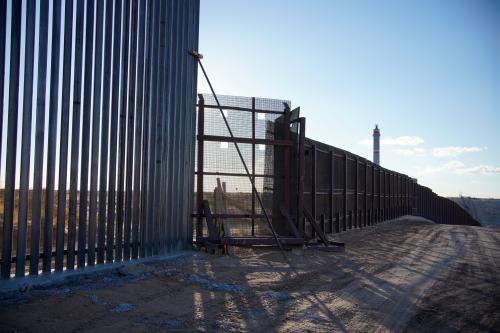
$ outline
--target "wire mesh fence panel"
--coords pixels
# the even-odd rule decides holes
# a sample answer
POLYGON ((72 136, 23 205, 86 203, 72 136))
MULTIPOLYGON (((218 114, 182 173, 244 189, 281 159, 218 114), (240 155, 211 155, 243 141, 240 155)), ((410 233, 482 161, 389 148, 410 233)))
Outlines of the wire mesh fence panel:
MULTIPOLYGON (((217 97, 221 107, 220 110, 213 95, 200 95, 198 106, 198 138, 196 152, 197 175, 195 186, 199 193, 197 201, 206 200, 211 210, 221 235, 228 237, 259 236, 269 236, 271 231, 265 216, 267 214, 276 229, 283 232, 280 209, 280 205, 284 198, 285 187, 290 185, 284 182, 284 171, 290 165, 283 160, 293 158, 288 150, 292 145, 291 137, 297 137, 297 127, 287 125, 285 132, 284 116, 290 105, 290 101, 219 95, 217 97), (202 111, 203 123, 199 120, 202 111), (243 159, 240 158, 236 144, 243 159)), ((195 224, 200 232, 200 204, 196 208, 195 224)))

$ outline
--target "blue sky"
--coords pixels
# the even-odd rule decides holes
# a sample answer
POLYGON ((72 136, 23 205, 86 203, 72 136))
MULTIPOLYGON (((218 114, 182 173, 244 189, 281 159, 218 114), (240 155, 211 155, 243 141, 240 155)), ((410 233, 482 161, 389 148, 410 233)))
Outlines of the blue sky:
MULTIPOLYGON (((353 152, 372 160, 371 135, 375 123, 380 125, 382 137, 381 164, 385 167, 416 177, 419 183, 430 187, 437 193, 444 196, 467 195, 481 197, 500 197, 500 2, 447 0, 437 1, 253 1, 201 0, 200 50, 205 56, 203 61, 217 93, 250 96, 290 99, 293 107, 300 106, 302 114, 307 118, 307 136, 353 152)), ((199 92, 209 92, 204 79, 199 76, 199 92)))
MULTIPOLYGON (((254 1, 228 0, 201 0, 200 51, 205 55, 204 62, 217 92, 223 94, 290 99, 293 106, 301 106, 302 115, 307 117, 307 136, 356 153, 372 160, 371 135, 374 124, 378 123, 382 134, 381 162, 383 166, 416 177, 421 184, 431 187, 436 193, 446 196, 464 195, 500 198, 500 76, 500 1, 447 0, 433 1, 338 1, 258 0, 254 1)), ((4 109, 7 109, 9 66, 5 68, 4 109)), ((199 92, 209 92, 204 80, 200 75, 199 92)), ((7 26, 10 27, 12 0, 8 0, 7 26)), ((10 56, 9 27, 5 55, 8 64, 10 56)), ((2 145, 6 144, 6 117, 4 117, 2 145)), ((5 169, 5 149, 2 149, 1 170, 5 169)), ((52 5, 49 22, 49 46, 52 27, 52 5)), ((25 3, 23 3, 23 37, 25 33, 25 3)), ((38 45, 35 41, 35 70, 37 66, 38 45)), ((24 52, 21 52, 21 72, 23 72, 24 52)), ((34 150, 34 130, 30 147, 34 150)), ((0 177, 0 186, 5 181, 3 173, 0 177)), ((34 35, 38 41, 38 24, 34 35)), ((23 78, 21 74, 20 86, 22 92, 23 78)), ((18 156, 22 144, 18 141, 18 156)), ((21 115, 18 126, 20 132, 21 115)))

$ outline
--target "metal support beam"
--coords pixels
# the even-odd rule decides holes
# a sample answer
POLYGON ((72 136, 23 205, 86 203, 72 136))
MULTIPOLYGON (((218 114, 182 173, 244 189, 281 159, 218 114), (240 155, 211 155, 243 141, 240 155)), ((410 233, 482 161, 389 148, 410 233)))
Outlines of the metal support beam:
POLYGON ((197 165, 197 183, 196 204, 198 216, 196 226, 196 239, 200 240, 203 235, 203 220, 201 216, 203 209, 203 200, 204 186, 203 182, 204 158, 204 140, 202 139, 204 134, 204 99, 202 94, 198 94, 198 100, 198 136, 197 165))
POLYGON ((329 207, 329 223, 330 225, 329 230, 331 233, 335 232, 334 225, 334 179, 335 171, 334 154, 332 150, 331 149, 329 153, 330 169, 330 180, 329 207))
POLYGON ((358 172, 359 168, 359 161, 357 157, 356 156, 354 160, 355 164, 354 173, 355 173, 355 177, 354 204, 354 223, 353 228, 358 228, 359 226, 359 218, 358 220, 359 214, 358 204, 359 180, 358 172))
POLYGON ((347 227, 347 186, 348 168, 347 164, 348 160, 347 157, 347 153, 344 153, 344 174, 343 195, 343 231, 346 231, 347 227))
MULTIPOLYGON (((256 139, 255 135, 256 129, 256 124, 255 119, 256 115, 255 108, 255 97, 252 97, 252 140, 256 139)), ((256 146, 255 142, 253 143, 252 144, 252 178, 254 183, 255 183, 255 179, 256 169, 255 171, 256 164, 255 160, 256 146)), ((255 194, 252 190, 252 198, 251 207, 252 215, 256 215, 255 198, 255 194)), ((253 237, 255 234, 255 220, 253 216, 251 220, 252 225, 251 228, 251 233, 253 237)))

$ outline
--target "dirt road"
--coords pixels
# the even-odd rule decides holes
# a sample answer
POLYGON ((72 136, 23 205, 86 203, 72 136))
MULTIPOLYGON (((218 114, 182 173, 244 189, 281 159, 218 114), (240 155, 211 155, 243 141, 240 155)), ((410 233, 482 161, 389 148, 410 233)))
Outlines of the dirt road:
POLYGON ((214 256, 198 252, 173 262, 131 266, 114 272, 47 289, 30 291, 0 300, 0 331, 66 332, 89 331, 116 332, 145 331, 221 332, 234 331, 270 332, 457 332, 500 332, 500 230, 476 227, 436 225, 419 218, 407 217, 373 227, 347 232, 336 237, 346 242, 346 253, 332 253, 308 249, 288 253, 288 262, 275 250, 243 251, 227 256, 214 256))

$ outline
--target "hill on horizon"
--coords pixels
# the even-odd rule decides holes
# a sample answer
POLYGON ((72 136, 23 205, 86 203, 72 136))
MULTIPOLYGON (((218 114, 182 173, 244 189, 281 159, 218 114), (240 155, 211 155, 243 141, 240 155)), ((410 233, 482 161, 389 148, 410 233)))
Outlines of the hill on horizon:
POLYGON ((484 226, 487 227, 500 227, 500 199, 475 198, 471 197, 466 197, 462 196, 460 197, 453 197, 449 198, 457 203, 484 226))

